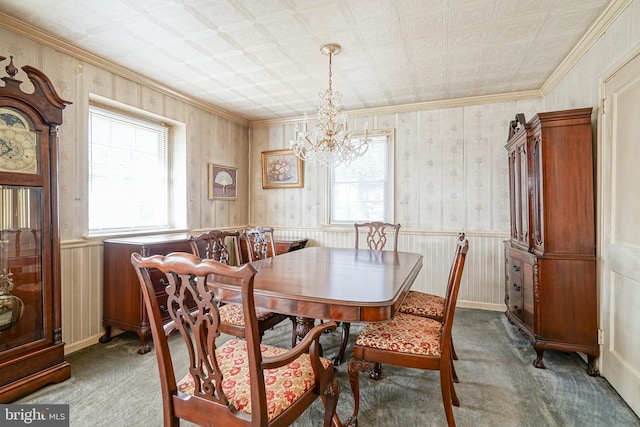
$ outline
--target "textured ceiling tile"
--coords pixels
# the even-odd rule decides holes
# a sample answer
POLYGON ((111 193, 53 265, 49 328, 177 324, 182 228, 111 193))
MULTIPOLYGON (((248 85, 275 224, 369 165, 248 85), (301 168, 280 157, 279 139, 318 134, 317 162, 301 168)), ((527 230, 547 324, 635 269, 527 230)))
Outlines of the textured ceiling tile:
POLYGON ((344 93, 344 106, 355 109, 438 100, 456 97, 539 89, 608 5, 609 0, 250 0, 243 1, 201 0, 115 0, 105 1, 67 0, 0 0, 0 7, 4 13, 35 26, 67 42, 170 86, 175 90, 213 104, 250 120, 259 120, 290 117, 318 110, 318 92, 325 91, 328 83, 328 58, 320 53, 320 46, 331 41, 342 45, 342 53, 334 58, 334 88, 344 93))

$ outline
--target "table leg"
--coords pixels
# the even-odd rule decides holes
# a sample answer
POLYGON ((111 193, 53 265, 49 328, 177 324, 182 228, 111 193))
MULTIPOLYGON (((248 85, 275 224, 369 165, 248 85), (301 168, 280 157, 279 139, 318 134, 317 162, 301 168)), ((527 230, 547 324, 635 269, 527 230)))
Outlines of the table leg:
MULTIPOLYGON (((295 334, 296 332, 295 343, 296 345, 300 343, 309 332, 315 325, 315 319, 300 316, 296 316, 296 323, 295 334)), ((322 356, 322 349, 320 346, 320 353, 322 356)))
POLYGON ((296 318, 296 338, 295 345, 299 344, 313 327, 314 327, 316 319, 298 316, 296 318))

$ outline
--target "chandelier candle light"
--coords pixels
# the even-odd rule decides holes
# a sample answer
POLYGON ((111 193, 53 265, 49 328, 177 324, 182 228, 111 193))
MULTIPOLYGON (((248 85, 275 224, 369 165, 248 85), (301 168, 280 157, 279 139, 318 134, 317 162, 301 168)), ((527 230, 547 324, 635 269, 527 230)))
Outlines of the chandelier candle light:
POLYGON ((329 82, 328 89, 319 95, 322 102, 318 110, 317 123, 313 134, 308 133, 308 119, 305 113, 302 131, 298 131, 296 124, 295 139, 290 141, 290 147, 300 159, 318 162, 325 166, 336 166, 342 164, 350 164, 352 160, 364 154, 368 147, 367 130, 365 126, 364 137, 351 139, 351 132, 347 130, 347 113, 341 109, 342 95, 337 91, 332 90, 332 57, 340 53, 342 47, 337 44, 326 44, 321 47, 321 52, 329 57, 329 82))

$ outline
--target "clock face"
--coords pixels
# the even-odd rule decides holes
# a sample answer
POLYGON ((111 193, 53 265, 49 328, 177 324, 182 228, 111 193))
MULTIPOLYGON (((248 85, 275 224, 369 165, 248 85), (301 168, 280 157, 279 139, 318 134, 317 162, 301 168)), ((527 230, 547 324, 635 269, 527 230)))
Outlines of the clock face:
POLYGON ((24 121, 20 117, 13 114, 7 114, 7 110, 3 110, 0 115, 0 148, 0 171, 7 171, 21 173, 38 173, 37 137, 36 133, 30 131, 24 127, 24 121))

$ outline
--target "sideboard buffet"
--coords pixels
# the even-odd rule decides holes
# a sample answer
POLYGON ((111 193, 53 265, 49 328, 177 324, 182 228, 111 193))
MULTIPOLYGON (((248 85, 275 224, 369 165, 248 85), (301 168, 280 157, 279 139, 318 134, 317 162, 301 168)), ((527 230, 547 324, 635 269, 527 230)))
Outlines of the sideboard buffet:
MULTIPOLYGON (((139 354, 144 354, 150 351, 151 330, 141 293, 138 278, 131 263, 131 254, 137 252, 144 256, 157 255, 165 255, 171 252, 191 252, 189 241, 190 233, 178 233, 176 234, 161 234, 132 237, 106 239, 103 243, 103 322, 105 333, 98 341, 105 343, 111 341, 113 328, 137 333, 140 339, 139 354)), ((302 248, 306 245, 308 238, 297 240, 276 240, 275 244, 277 255, 283 253, 302 248)), ((163 311, 167 297, 164 291, 164 284, 159 275, 153 278, 157 297, 163 311)), ((169 313, 165 311, 166 316, 165 320, 169 321, 169 313)))

